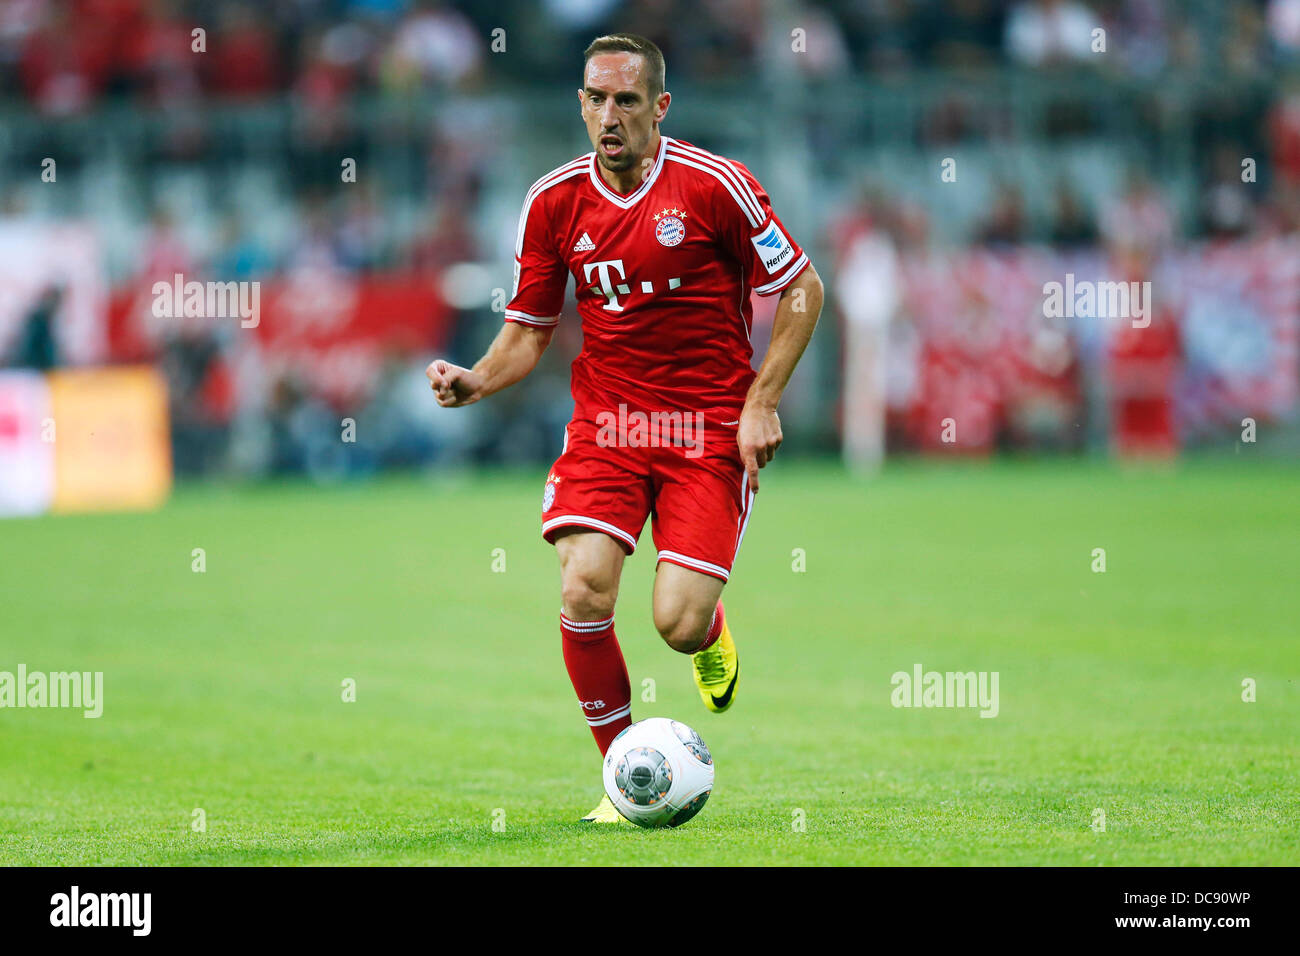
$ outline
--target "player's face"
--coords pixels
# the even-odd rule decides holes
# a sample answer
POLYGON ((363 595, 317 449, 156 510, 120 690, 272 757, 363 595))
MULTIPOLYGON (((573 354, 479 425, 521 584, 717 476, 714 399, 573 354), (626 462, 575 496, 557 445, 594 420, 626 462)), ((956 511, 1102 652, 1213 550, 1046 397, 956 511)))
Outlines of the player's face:
POLYGON ((640 55, 632 53, 595 54, 587 63, 583 89, 578 92, 586 128, 600 163, 611 172, 623 172, 636 166, 647 153, 652 140, 656 123, 661 121, 666 113, 670 94, 664 93, 652 101, 645 80, 645 63, 640 55))

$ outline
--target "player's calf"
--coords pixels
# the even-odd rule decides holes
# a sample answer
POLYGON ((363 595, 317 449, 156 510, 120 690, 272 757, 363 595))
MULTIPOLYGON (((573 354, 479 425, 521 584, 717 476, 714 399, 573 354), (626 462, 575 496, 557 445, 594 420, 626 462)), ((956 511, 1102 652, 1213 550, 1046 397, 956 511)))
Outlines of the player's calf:
POLYGON ((631 702, 629 678, 615 632, 613 615, 623 558, 623 551, 603 533, 575 533, 560 537, 555 541, 561 564, 563 610, 559 616, 564 661, 582 711, 602 756, 614 737, 631 722, 631 702))

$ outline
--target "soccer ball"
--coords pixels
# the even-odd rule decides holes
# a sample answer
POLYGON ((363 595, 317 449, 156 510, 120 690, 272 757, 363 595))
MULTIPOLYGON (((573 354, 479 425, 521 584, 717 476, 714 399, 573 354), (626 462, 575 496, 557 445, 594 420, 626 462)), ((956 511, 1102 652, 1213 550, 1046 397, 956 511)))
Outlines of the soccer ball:
POLYGON ((714 783, 714 766, 709 750, 698 733, 687 725, 669 718, 655 717, 636 722, 622 731, 610 745, 603 763, 603 780, 605 791, 621 815, 637 825, 648 828, 679 826, 697 814, 708 799, 714 783))

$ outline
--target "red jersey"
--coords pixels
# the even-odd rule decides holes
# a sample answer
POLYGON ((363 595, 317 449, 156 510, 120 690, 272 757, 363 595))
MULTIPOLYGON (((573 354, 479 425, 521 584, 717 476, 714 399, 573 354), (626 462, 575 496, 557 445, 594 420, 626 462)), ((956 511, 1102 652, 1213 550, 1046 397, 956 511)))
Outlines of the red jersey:
POLYGON ((631 410, 698 412, 716 423, 737 420, 754 375, 750 366, 751 292, 769 296, 786 288, 808 265, 808 258, 790 238, 771 208, 767 194, 744 165, 663 135, 649 174, 628 194, 619 194, 601 178, 594 151, 552 171, 535 182, 525 198, 518 228, 513 296, 505 312, 506 320, 541 327, 557 323, 569 275, 574 276, 584 344, 571 369, 576 418, 590 419, 623 403, 631 410))

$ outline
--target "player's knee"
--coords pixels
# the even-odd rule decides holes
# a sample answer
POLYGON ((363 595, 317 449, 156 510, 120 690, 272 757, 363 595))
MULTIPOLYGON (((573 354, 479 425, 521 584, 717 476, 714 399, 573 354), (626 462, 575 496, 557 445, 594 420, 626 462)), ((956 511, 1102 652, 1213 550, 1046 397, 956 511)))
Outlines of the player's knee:
POLYGON ((616 597, 616 589, 611 582, 604 580, 600 575, 581 572, 565 573, 562 586, 562 599, 565 613, 572 618, 585 621, 600 620, 612 616, 616 597))
POLYGON ((681 653, 691 654, 701 645, 707 636, 711 615, 700 614, 688 609, 681 609, 665 613, 656 613, 655 618, 656 627, 664 641, 672 648, 681 653))

